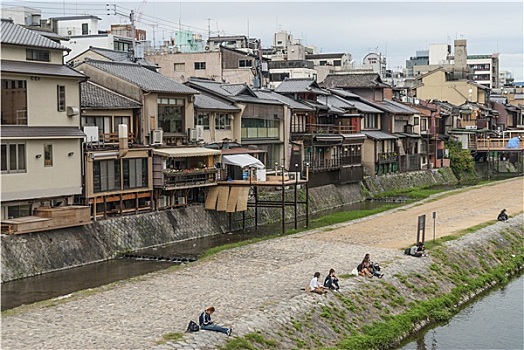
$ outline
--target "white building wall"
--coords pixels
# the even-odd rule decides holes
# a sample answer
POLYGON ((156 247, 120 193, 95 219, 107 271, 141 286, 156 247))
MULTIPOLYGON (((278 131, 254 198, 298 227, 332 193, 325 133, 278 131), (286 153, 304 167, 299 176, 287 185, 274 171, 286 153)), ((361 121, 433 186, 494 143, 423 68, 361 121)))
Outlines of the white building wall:
POLYGON ((90 18, 83 18, 85 19, 57 20, 57 32, 59 35, 66 36, 91 35, 98 34, 98 19, 90 18), (85 34, 82 33, 82 25, 87 23, 88 27, 88 32, 85 34))
POLYGON ((429 64, 432 65, 440 65, 446 63, 448 59, 448 55, 450 54, 449 50, 450 46, 447 44, 430 44, 429 47, 429 64))

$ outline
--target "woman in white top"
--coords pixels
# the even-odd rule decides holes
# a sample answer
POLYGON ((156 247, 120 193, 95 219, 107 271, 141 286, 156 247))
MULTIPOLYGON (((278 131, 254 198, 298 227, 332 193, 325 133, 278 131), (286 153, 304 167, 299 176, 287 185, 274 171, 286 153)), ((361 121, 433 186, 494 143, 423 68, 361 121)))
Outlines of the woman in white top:
POLYGON ((324 287, 322 285, 319 281, 320 276, 320 272, 315 272, 314 276, 310 283, 310 291, 318 294, 322 294, 327 293, 327 289, 324 287))

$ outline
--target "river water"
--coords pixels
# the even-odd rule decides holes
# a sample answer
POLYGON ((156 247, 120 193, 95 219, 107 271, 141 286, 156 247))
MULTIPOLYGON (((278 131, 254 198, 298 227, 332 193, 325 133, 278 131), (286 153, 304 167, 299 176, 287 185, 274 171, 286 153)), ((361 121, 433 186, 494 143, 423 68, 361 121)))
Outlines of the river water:
POLYGON ((408 344, 399 349, 404 350, 479 350, 483 349, 498 350, 524 350, 524 273, 520 277, 514 278, 507 285, 492 291, 469 304, 446 324, 429 329, 418 335, 408 344))

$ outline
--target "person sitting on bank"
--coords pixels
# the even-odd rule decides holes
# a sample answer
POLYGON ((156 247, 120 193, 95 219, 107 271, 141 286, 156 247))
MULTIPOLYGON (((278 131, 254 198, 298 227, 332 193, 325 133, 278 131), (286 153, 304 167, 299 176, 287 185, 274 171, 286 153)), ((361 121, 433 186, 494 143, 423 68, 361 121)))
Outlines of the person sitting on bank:
POLYGON ((374 267, 374 265, 370 258, 370 253, 366 254, 361 264, 359 265, 363 276, 369 277, 372 278, 373 276, 381 278, 383 277, 383 274, 380 274, 374 267))
POLYGON ((216 324, 212 321, 211 320, 211 315, 215 312, 215 308, 212 306, 210 306, 201 313, 199 317, 199 321, 200 329, 213 331, 220 332, 226 334, 230 336, 232 332, 232 328, 230 328, 222 327, 216 324))
POLYGON ((498 221, 506 221, 508 220, 508 216, 506 212, 506 209, 503 209, 499 214, 497 218, 498 221))
POLYGON ((329 290, 333 290, 339 292, 340 290, 340 288, 338 282, 339 281, 337 277, 336 276, 335 271, 332 267, 329 271, 329 272, 325 279, 324 283, 324 287, 328 288, 329 290))
POLYGON ((327 289, 323 286, 322 285, 319 281, 320 276, 320 272, 315 272, 314 276, 310 282, 310 291, 314 293, 321 294, 327 293, 327 289))
POLYGON ((424 256, 426 254, 425 251, 424 243, 422 242, 418 242, 417 244, 412 247, 411 246, 410 254, 411 256, 420 257, 424 256))

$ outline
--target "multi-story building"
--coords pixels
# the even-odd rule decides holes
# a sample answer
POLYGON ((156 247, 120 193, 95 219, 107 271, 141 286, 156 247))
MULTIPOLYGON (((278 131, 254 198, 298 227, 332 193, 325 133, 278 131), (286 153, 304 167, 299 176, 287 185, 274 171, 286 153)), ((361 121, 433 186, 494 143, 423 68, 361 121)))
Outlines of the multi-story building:
MULTIPOLYGON (((41 215, 44 210, 51 218, 56 210, 75 204, 75 196, 82 194, 82 168, 81 164, 83 133, 80 129, 80 82, 86 80, 86 76, 64 65, 63 56, 68 48, 10 21, 2 20, 1 25, 2 36, 1 41, 2 57, 1 61, 2 87, 1 114, 1 143, 2 220, 34 215, 41 215)), ((71 223, 66 220, 44 220, 40 218, 32 222, 33 228, 42 229, 66 226, 71 223)))
POLYGON ((457 65, 462 65, 462 60, 465 59, 463 78, 467 78, 478 83, 490 88, 495 88, 500 86, 499 68, 499 53, 476 55, 467 54, 467 41, 463 39, 454 41, 454 55, 452 55, 450 45, 444 44, 431 44, 428 51, 417 51, 417 55, 406 62, 408 76, 419 76, 436 69, 440 67, 450 70, 456 70, 457 65))
POLYGON ((312 61, 314 65, 314 68, 317 72, 317 81, 321 83, 327 75, 331 73, 346 71, 353 69, 353 61, 351 53, 318 53, 316 54, 306 54, 305 59, 308 61, 312 61))

